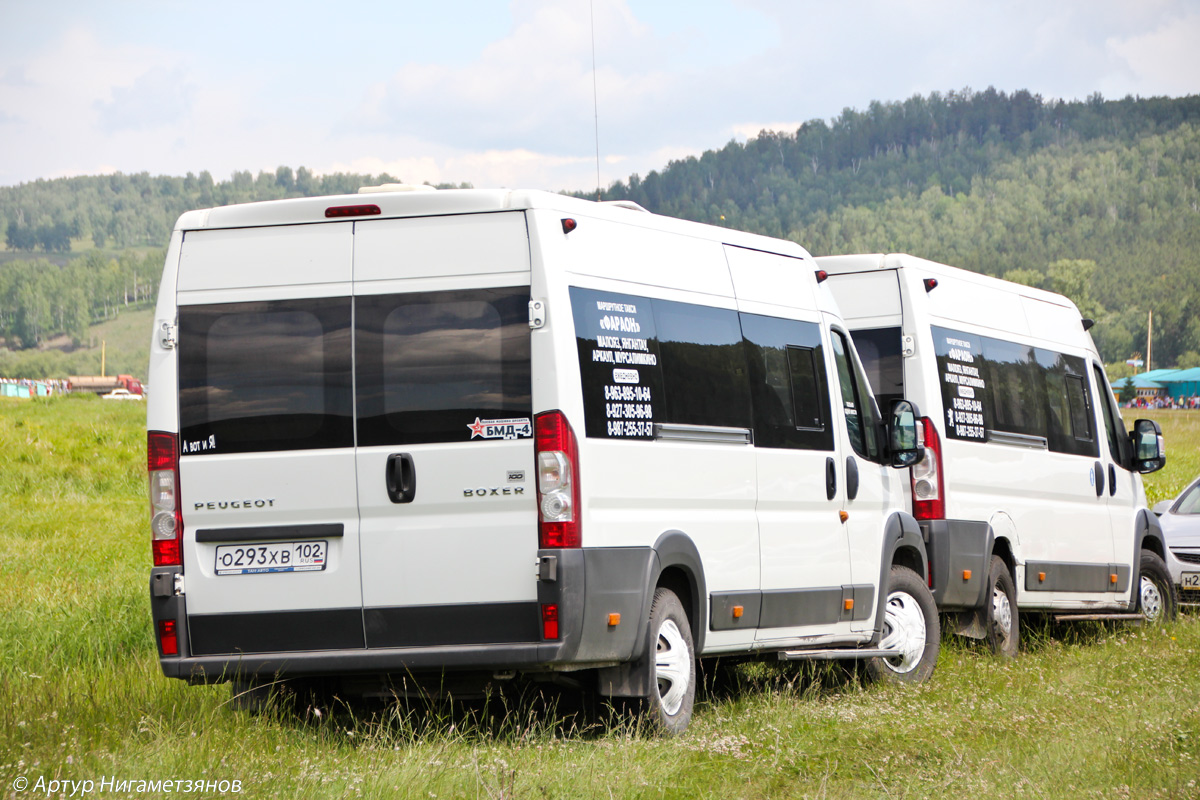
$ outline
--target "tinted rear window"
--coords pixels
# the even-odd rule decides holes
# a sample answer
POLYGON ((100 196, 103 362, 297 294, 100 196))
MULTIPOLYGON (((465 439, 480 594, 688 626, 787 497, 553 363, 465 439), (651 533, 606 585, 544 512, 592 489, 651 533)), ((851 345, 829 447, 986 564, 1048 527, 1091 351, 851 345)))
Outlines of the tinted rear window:
POLYGON ((290 450, 352 446, 350 366, 350 299, 346 297, 179 307, 179 341, 181 455, 290 450))
POLYGON ((901 354, 902 334, 900 327, 855 330, 851 332, 851 337, 875 396, 879 407, 885 414, 890 409, 891 403, 904 397, 902 352, 901 354))
POLYGON ((523 287, 367 296, 355 298, 358 432, 360 446, 414 443, 468 441, 478 438, 523 438, 532 437, 530 335, 528 324, 529 288, 523 287))

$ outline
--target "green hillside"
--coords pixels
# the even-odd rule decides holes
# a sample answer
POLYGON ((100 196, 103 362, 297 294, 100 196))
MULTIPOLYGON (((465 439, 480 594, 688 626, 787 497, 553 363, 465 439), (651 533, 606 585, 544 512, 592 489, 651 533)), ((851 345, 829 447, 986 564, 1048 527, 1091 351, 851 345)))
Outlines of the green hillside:
POLYGON ((1092 333, 1106 361, 1122 361, 1145 346, 1148 311, 1154 313, 1155 364, 1200 365, 1200 96, 1102 101, 1097 95, 1082 103, 1048 102, 1020 91, 1010 96, 991 90, 915 97, 901 103, 872 103, 866 112, 848 110, 829 124, 817 120, 792 133, 764 132, 757 138, 670 164, 663 170, 612 185, 608 195, 631 199, 656 212, 793 239, 817 255, 865 252, 904 252, 1062 292, 1098 322, 1092 333))
MULTIPOLYGON (((1122 362, 1144 348, 1148 313, 1154 312, 1154 365, 1200 366, 1200 97, 1050 100, 1022 91, 1009 94, 991 89, 916 96, 901 102, 872 102, 865 111, 848 109, 834 119, 809 121, 795 131, 763 133, 609 186, 606 199, 632 199, 652 211, 796 240, 815 254, 902 251, 1065 293, 1098 323, 1092 332, 1106 361, 1122 362)), ((122 174, 45 180, 0 189, 0 222, 5 234, 0 259, 0 334, 6 348, 27 352, 64 336, 81 344, 93 338, 87 326, 152 304, 170 228, 180 213, 194 207, 355 191, 360 185, 398 180, 389 175, 313 175, 309 169, 280 166, 275 172, 239 173, 218 183, 206 172, 179 177, 122 174)), ((15 362, 0 354, 0 371, 15 362)))

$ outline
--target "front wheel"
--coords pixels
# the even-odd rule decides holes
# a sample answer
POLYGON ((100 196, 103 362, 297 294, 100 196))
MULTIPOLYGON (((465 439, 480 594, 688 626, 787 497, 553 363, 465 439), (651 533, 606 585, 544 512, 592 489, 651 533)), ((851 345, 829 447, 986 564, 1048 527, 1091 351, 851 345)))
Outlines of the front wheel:
POLYGON ((1019 641, 1019 620, 1016 599, 1015 586, 1006 564, 1000 557, 993 555, 989 571, 988 584, 990 591, 986 601, 986 638, 990 648, 995 655, 1011 658, 1017 656, 1019 641))
POLYGON ((651 637, 650 665, 653 670, 651 696, 645 700, 645 717, 652 727, 660 732, 672 735, 682 734, 689 725, 693 710, 696 687, 696 666, 693 639, 686 612, 677 596, 670 589, 659 587, 655 591, 650 614, 649 628, 651 637))
POLYGON ((894 651, 897 655, 869 659, 866 664, 866 674, 871 680, 905 683, 917 683, 927 680, 933 673, 940 647, 940 625, 935 602, 927 585, 913 570, 902 566, 892 566, 890 573, 887 598, 884 609, 883 636, 879 648, 894 651))
POLYGON ((1165 622, 1175 618, 1177 611, 1177 601, 1174 584, 1163 560, 1155 553, 1143 550, 1140 560, 1136 610, 1144 615, 1147 621, 1153 623, 1165 622))

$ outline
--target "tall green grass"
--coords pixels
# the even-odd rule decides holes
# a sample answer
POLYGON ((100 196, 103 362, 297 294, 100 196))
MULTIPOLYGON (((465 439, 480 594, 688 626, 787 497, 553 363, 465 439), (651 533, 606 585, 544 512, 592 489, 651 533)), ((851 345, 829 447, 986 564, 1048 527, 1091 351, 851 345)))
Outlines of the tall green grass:
MULTIPOLYGON (((703 692, 689 734, 673 741, 648 737, 627 720, 606 721, 603 708, 577 714, 575 696, 515 685, 486 703, 409 703, 252 715, 231 709, 228 686, 190 686, 161 677, 151 637, 143 408, 139 404, 69 398, 0 403, 0 797, 26 797, 12 788, 16 777, 131 780, 196 779, 241 781, 244 797, 493 798, 967 797, 1044 798, 1200 797, 1200 617, 1188 616, 1167 626, 1101 625, 1059 626, 1027 618, 1020 659, 1000 662, 969 642, 947 636, 934 680, 914 689, 863 686, 846 670, 760 664, 740 669, 736 688, 703 692)), ((1200 415, 1159 412, 1169 445, 1169 468, 1146 479, 1150 497, 1165 496, 1196 473, 1200 415)))

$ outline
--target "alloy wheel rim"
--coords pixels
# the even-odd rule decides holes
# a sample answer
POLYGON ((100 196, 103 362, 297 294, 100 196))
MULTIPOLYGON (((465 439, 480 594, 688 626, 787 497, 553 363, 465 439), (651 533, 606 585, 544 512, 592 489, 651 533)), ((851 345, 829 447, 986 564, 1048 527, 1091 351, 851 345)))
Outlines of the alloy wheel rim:
POLYGON ((993 591, 992 606, 994 627, 1006 643, 1011 636, 1012 628, 1012 608, 1008 596, 1000 587, 996 586, 993 591))
POLYGON ((1162 596, 1157 585, 1152 579, 1144 575, 1140 579, 1140 599, 1141 611, 1147 620, 1155 621, 1162 615, 1163 607, 1162 596))
POLYGON ((668 619, 660 626, 657 638, 655 668, 656 679, 660 702, 665 712, 671 716, 677 714, 681 708, 689 687, 690 677, 687 648, 681 631, 673 620, 668 619))
POLYGON ((908 673, 917 667, 924 652, 927 630, 924 616, 915 598, 905 592, 894 592, 889 594, 885 610, 885 635, 880 645, 882 649, 897 651, 897 655, 884 658, 883 662, 891 670, 899 674, 908 673))

